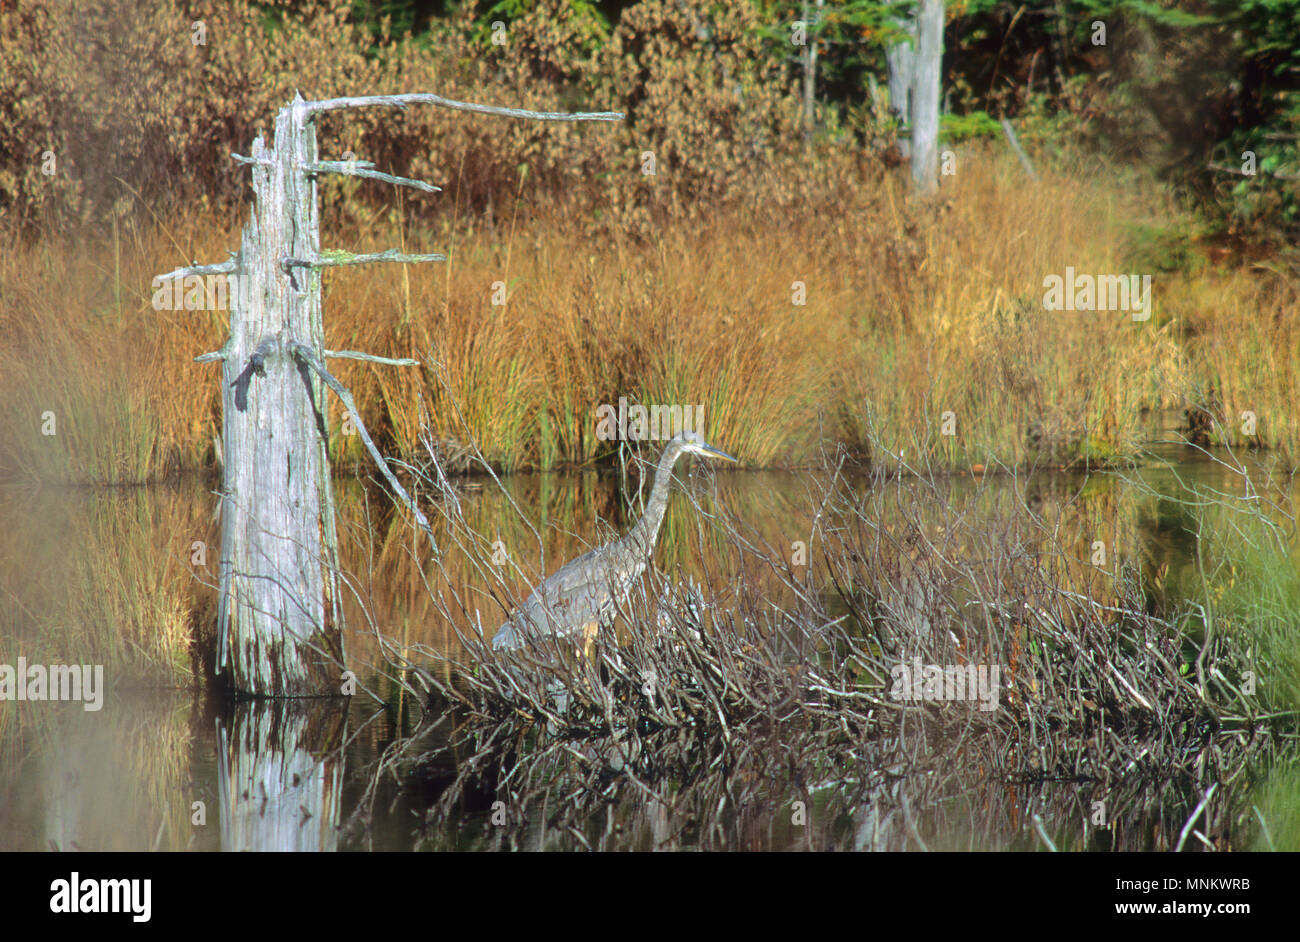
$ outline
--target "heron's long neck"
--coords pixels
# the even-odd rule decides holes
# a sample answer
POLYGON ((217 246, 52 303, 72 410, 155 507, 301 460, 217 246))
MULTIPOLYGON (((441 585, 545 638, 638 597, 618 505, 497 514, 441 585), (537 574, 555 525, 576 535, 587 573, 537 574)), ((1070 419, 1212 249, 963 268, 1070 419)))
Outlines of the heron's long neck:
POLYGON ((644 552, 648 554, 652 552, 664 515, 671 483, 673 466, 682 453, 680 449, 670 446, 663 454, 658 464, 650 497, 645 506, 645 511, 631 531, 636 537, 634 545, 644 548, 644 552))

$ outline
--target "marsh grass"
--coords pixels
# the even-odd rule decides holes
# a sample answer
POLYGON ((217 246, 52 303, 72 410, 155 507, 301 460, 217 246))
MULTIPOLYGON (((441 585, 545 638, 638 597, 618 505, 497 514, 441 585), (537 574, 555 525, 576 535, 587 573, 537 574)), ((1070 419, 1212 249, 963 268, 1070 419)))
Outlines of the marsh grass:
POLYGON ((211 370, 192 362, 196 347, 222 342, 226 311, 153 310, 151 279, 190 256, 212 251, 223 241, 212 229, 213 219, 154 217, 147 223, 132 217, 110 237, 100 238, 88 231, 76 236, 49 231, 36 243, 9 232, 6 252, 0 256, 0 387, 10 406, 0 416, 0 480, 49 484, 86 483, 116 485, 157 481, 180 469, 210 466, 220 425, 218 381, 211 370), (186 253, 174 237, 177 232, 189 235, 186 253), (46 412, 53 415, 53 427, 46 425, 46 412))
POLYGON ((1294 852, 1300 849, 1300 807, 1295 800, 1295 796, 1300 787, 1300 761, 1293 760, 1281 763, 1271 769, 1257 791, 1257 802, 1252 810, 1260 824, 1259 831, 1250 849, 1258 851, 1273 851, 1294 852))
MULTIPOLYGON (((170 42, 191 30, 185 12, 162 0, 131 0, 127 17, 102 0, 69 17, 63 0, 42 0, 0 21, 3 54, 30 67, 0 77, 14 114, 0 133, 0 187, 6 208, 0 239, 0 479, 113 483, 157 480, 172 471, 213 465, 220 412, 215 366, 190 361, 225 340, 222 312, 152 312, 150 278, 185 263, 223 259, 247 217, 246 172, 229 161, 298 87, 317 96, 436 86, 452 97, 551 108, 558 102, 627 108, 629 119, 607 128, 472 119, 437 108, 331 117, 320 126, 322 153, 372 158, 392 171, 445 185, 438 197, 413 199, 355 179, 321 186, 325 248, 448 251, 449 264, 328 273, 325 309, 329 345, 425 360, 421 371, 339 364, 380 444, 411 459, 429 422, 447 454, 464 456, 471 439, 497 470, 552 468, 611 459, 594 434, 596 406, 619 400, 705 403, 710 435, 728 439, 746 464, 811 463, 824 438, 846 443, 887 462, 911 441, 942 465, 1122 464, 1136 454, 1144 412, 1185 407, 1195 427, 1219 427, 1223 444, 1262 446, 1299 461, 1300 296, 1289 255, 1235 268, 1211 266, 1201 228, 1143 168, 1088 156, 1061 118, 1028 120, 1039 180, 1031 183, 1001 143, 951 141, 958 168, 935 201, 910 200, 905 179, 852 139, 889 134, 870 120, 804 146, 797 88, 761 40, 762 16, 748 6, 643 0, 624 11, 605 42, 594 44, 589 22, 549 0, 511 18, 511 48, 484 45, 476 3, 434 20, 422 41, 361 27, 348 0, 315 3, 268 22, 260 5, 241 1, 207 11, 207 29, 225 40, 202 47, 170 42), (1150 322, 1134 323, 1118 312, 1045 312, 1042 279, 1071 267, 1084 273, 1152 274, 1157 306, 1150 322), (82 62, 78 41, 85 22, 103 22, 110 55, 82 62), (60 155, 56 175, 24 156, 49 148, 60 155), (53 441, 37 434, 45 411, 61 424, 53 441), (655 175, 640 172, 646 148, 660 155, 655 175), (503 307, 489 300, 498 281, 510 298, 503 307), (146 80, 124 63, 151 62, 146 80)), ((334 409, 332 455, 346 465, 362 457, 334 409)))
MULTIPOLYGON (((402 244, 450 253, 448 264, 329 272, 324 297, 327 346, 420 359, 420 368, 337 362, 381 448, 410 460, 425 430, 443 444, 444 456, 464 455, 471 440, 498 471, 556 468, 612 461, 616 449, 596 437, 596 408, 620 401, 704 406, 706 435, 725 441, 746 466, 811 462, 825 439, 846 443, 871 459, 893 463, 901 449, 950 470, 979 464, 1104 466, 1132 460, 1144 440, 1144 415, 1174 409, 1210 418, 1229 444, 1245 440, 1239 415, 1252 410, 1259 427, 1249 441, 1293 459, 1300 434, 1291 404, 1297 395, 1297 289, 1270 272, 1190 270, 1156 274, 1152 320, 1134 323, 1125 313, 1044 311, 1042 278, 1065 271, 1122 273, 1129 217, 1175 212, 1162 204, 1110 192, 1102 178, 1060 167, 1029 188, 1000 153, 973 146, 963 151, 963 170, 935 204, 911 204, 898 180, 872 173, 795 211, 743 205, 663 225, 649 235, 590 228, 521 189, 508 226, 454 215, 439 226, 408 227, 395 211, 326 235, 326 245, 361 252, 402 244), (492 303, 497 283, 505 285, 505 305, 492 303)), ((0 270, 0 392, 11 405, 0 418, 0 474, 10 479, 120 483, 157 480, 179 469, 211 466, 221 422, 217 369, 191 358, 221 345, 226 311, 153 311, 151 277, 194 257, 220 258, 234 239, 233 221, 209 209, 169 214, 133 201, 136 210, 107 236, 85 240, 51 230, 36 245, 13 234, 0 270), (58 434, 41 437, 41 415, 56 415, 58 434)), ((356 469, 364 456, 331 404, 331 457, 356 469)))
MULTIPOLYGON (((1198 535, 1196 584, 1192 596, 1197 603, 1195 627, 1204 637, 1223 633, 1250 647, 1253 659, 1241 669, 1250 671, 1258 691, 1259 712, 1300 715, 1300 534, 1297 530, 1295 512, 1296 485, 1294 474, 1280 473, 1266 464, 1243 460, 1230 451, 1218 460, 1229 473, 1228 487, 1217 491, 1191 487, 1183 497, 1192 507, 1198 535)), ((1248 683, 1241 675, 1219 678, 1226 686, 1248 683)))
POLYGON ((1236 448, 1262 448, 1278 452, 1292 468, 1300 459, 1300 418, 1294 405, 1300 395, 1300 372, 1295 351, 1300 350, 1300 312, 1294 273, 1267 266, 1253 281, 1242 284, 1222 275, 1206 278, 1206 291, 1200 295, 1187 292, 1186 351, 1194 380, 1188 395, 1189 407, 1209 418, 1197 427, 1207 427, 1206 442, 1236 448), (1256 311, 1255 316, 1240 317, 1244 309, 1256 311))
POLYGON ((10 654, 22 653, 31 663, 102 663, 109 684, 128 686, 141 683, 188 687, 200 685, 202 678, 198 648, 212 641, 211 629, 202 623, 209 610, 204 582, 211 582, 218 566, 219 541, 209 502, 187 488, 159 491, 130 488, 89 491, 45 490, 33 492, 6 488, 4 505, 7 533, 0 577, 0 636, 10 654), (205 543, 206 565, 193 566, 195 542, 205 543))
POLYGON ((89 536, 72 593, 72 605, 77 627, 64 644, 90 644, 93 649, 109 655, 120 652, 122 666, 147 677, 185 678, 195 686, 201 681, 195 647, 204 639, 194 631, 202 582, 218 569, 219 534, 205 508, 177 494, 161 501, 151 493, 133 490, 97 500, 85 531, 89 536), (204 564, 194 567, 194 543, 203 543, 204 564))

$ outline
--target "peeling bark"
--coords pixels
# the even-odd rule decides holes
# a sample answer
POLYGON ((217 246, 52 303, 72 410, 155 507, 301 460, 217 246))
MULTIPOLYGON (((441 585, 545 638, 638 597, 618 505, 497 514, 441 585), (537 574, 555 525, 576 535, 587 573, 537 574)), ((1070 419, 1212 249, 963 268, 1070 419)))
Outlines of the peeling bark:
POLYGON ((283 259, 318 257, 320 245, 315 181, 299 168, 317 161, 315 128, 300 98, 278 114, 272 150, 261 136, 254 142, 251 169, 256 203, 238 254, 240 285, 232 307, 231 336, 223 366, 223 481, 220 631, 232 686, 243 695, 296 697, 338 695, 344 654, 337 602, 337 546, 324 429, 328 429, 325 389, 317 376, 300 370, 289 345, 302 344, 324 356, 319 271, 285 266, 283 259))

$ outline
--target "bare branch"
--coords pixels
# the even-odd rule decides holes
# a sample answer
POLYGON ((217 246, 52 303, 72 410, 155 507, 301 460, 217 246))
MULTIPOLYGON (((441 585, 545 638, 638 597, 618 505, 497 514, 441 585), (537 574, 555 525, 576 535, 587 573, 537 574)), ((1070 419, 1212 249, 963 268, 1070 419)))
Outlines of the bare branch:
MULTIPOLYGON (((1241 176, 1251 176, 1240 168, 1212 162, 1206 165, 1208 169, 1222 173, 1226 173, 1241 176)), ((1296 173, 1258 168, 1257 172, 1272 176, 1277 179, 1290 181, 1300 179, 1300 173, 1296 173)))
POLYGON ((232 257, 225 262, 206 265, 196 265, 180 268, 166 274, 155 276, 155 280, 165 280, 180 277, 198 276, 213 274, 227 274, 234 273, 238 267, 238 262, 232 252, 232 257))
POLYGON ((426 192, 441 192, 441 188, 423 181, 400 177, 359 166, 359 162, 337 161, 319 161, 311 164, 301 165, 299 169, 311 174, 337 173, 343 175, 372 179, 396 185, 408 186, 426 192))
POLYGON ((544 120, 567 121, 618 121, 624 118, 623 112, 577 113, 537 112, 527 110, 469 103, 447 99, 437 95, 425 93, 412 93, 388 96, 367 96, 339 98, 305 103, 303 107, 309 114, 357 107, 390 106, 404 109, 410 104, 432 104, 456 110, 501 116, 544 120))
POLYGON ((287 257, 282 260, 282 265, 286 271, 294 267, 301 267, 318 269, 366 264, 374 262, 393 262, 414 263, 447 261, 446 256, 441 254, 407 254, 395 249, 390 249, 380 253, 366 254, 355 254, 340 250, 325 250, 318 258, 310 260, 287 257))
POLYGON ((1001 118, 1001 126, 1010 146, 1031 179, 1037 179, 1036 173, 1027 155, 1020 144, 1011 123, 1005 118, 1001 118))
POLYGON ((233 336, 227 338, 227 340, 219 350, 199 355, 194 358, 194 362, 205 362, 218 361, 226 359, 234 343, 233 336))
POLYGON ((232 152, 231 157, 238 162, 250 165, 271 166, 275 166, 275 161, 269 158, 252 158, 243 156, 236 153, 232 152))
POLYGON ((352 418, 358 433, 385 479, 402 501, 413 513, 418 524, 428 537, 434 553, 438 553, 435 539, 427 519, 394 475, 370 437, 360 416, 350 392, 336 379, 306 345, 292 342, 289 346, 293 356, 312 368, 337 395, 352 418))
POLYGON ((374 169, 376 165, 373 161, 357 159, 353 160, 319 160, 310 164, 300 165, 300 169, 313 173, 334 172, 349 174, 359 169, 374 169))
POLYGON ((339 351, 325 350, 324 355, 328 358, 344 358, 355 359, 387 365, 402 366, 419 366, 419 361, 412 358, 391 358, 354 351, 339 351))

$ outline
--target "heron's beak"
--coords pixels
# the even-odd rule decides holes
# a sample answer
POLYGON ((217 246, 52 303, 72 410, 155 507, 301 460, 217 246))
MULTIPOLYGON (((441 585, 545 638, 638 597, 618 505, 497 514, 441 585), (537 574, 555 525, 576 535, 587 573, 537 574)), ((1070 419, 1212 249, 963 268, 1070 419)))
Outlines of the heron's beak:
POLYGON ((737 462, 736 458, 709 445, 701 445, 701 451, 706 455, 727 460, 733 462, 737 462))

